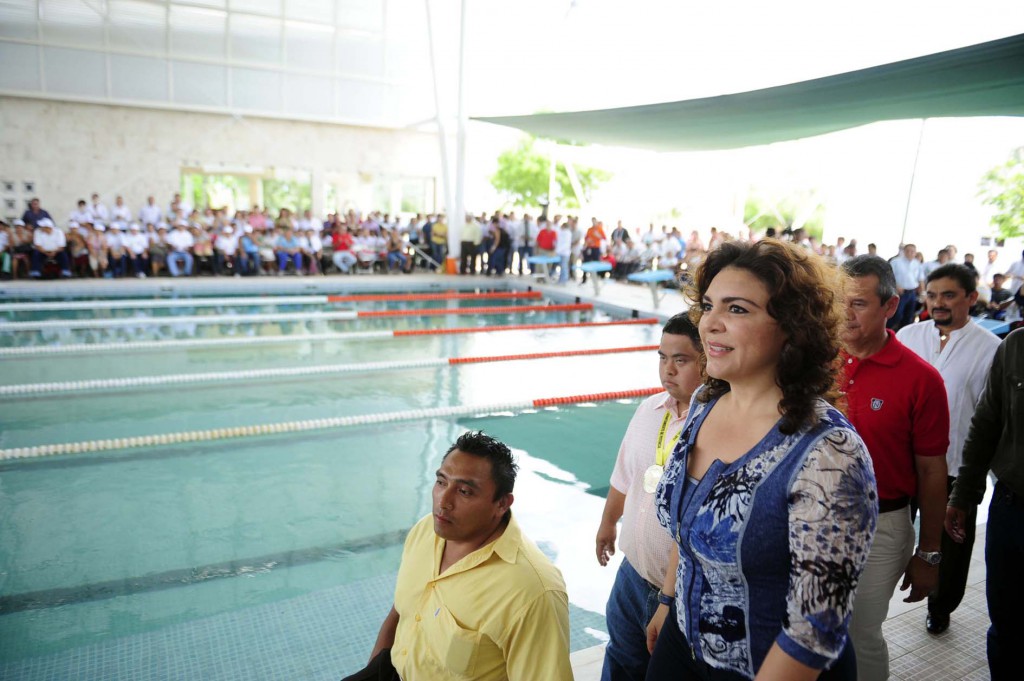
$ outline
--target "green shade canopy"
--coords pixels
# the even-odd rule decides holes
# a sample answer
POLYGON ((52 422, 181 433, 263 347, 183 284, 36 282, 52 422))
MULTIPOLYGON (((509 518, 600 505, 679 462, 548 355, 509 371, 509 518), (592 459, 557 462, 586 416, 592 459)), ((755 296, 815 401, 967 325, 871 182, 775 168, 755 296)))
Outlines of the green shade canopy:
POLYGON ((600 110, 499 117, 479 117, 472 119, 517 128, 540 137, 666 151, 729 149, 811 137, 879 121, 939 117, 1024 116, 1024 34, 976 45, 837 75, 743 93, 665 103, 600 110))

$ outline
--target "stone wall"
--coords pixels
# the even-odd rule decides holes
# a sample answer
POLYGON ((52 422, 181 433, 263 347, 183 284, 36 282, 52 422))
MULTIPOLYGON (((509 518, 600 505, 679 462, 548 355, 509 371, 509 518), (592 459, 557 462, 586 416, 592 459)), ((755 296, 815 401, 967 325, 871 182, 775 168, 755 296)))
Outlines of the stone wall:
MULTIPOLYGON (((440 199, 440 164, 437 137, 428 133, 262 118, 10 97, 0 97, 0 181, 13 183, 13 189, 0 185, 2 197, 17 199, 16 209, 0 204, 4 216, 22 213, 22 201, 29 197, 23 182, 34 182, 31 192, 56 219, 63 221, 75 206, 76 200, 97 191, 109 207, 119 193, 135 213, 151 193, 163 207, 179 187, 182 168, 223 166, 227 175, 239 168, 282 168, 308 171, 312 174, 314 210, 318 215, 331 208, 323 205, 325 183, 332 182, 346 191, 358 192, 352 185, 362 183, 361 200, 373 194, 364 190, 378 178, 399 176, 435 178, 436 194, 440 199)), ((379 208, 358 204, 364 210, 379 208)))

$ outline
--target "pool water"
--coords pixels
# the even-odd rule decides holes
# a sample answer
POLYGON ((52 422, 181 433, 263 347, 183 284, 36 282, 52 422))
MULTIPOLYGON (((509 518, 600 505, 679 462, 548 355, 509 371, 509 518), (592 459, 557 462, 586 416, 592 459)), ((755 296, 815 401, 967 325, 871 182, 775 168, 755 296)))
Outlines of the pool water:
MULTIPOLYGON (((520 458, 514 512, 527 533, 564 573, 570 595, 573 650, 602 642, 604 605, 616 566, 598 567, 593 542, 617 448, 637 401, 624 400, 445 419, 431 419, 55 457, 0 462, 0 678, 339 678, 364 664, 391 597, 405 532, 429 510, 433 475, 447 446, 465 429, 483 429, 509 444, 520 458)), ((229 380, 189 385, 0 397, 4 418, 0 449, 256 424, 647 388, 657 385, 657 357, 651 351, 282 379, 229 380)), ((23 356, 5 360, 0 385, 246 369, 656 345, 659 326, 639 325, 338 341, 302 341, 270 345, 23 356)), ((476 326, 524 323, 523 314, 473 317, 442 316, 341 322, 334 329, 476 326)), ((540 313, 547 322, 612 319, 599 312, 540 313)), ((40 334, 2 342, 22 346, 48 343, 40 334)), ((303 334, 310 329, 302 324, 266 332, 303 334)), ((75 332, 52 342, 84 342, 75 332)), ((54 319, 52 312, 39 313, 33 319, 54 319)), ((141 328, 142 337, 160 338, 141 328)))

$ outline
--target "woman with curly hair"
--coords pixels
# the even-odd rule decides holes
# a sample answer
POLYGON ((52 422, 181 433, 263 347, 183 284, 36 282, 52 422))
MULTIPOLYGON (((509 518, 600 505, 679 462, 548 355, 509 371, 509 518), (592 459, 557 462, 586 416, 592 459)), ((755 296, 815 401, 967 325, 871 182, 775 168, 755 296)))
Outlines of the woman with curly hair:
POLYGON ((871 544, 877 515, 877 493, 871 462, 862 441, 845 417, 834 406, 841 313, 836 276, 813 254, 771 238, 754 244, 725 242, 697 268, 690 293, 706 359, 704 384, 695 394, 681 438, 663 474, 656 497, 658 519, 678 543, 647 635, 652 654, 647 680, 856 679, 855 660, 847 634, 854 592, 871 544))

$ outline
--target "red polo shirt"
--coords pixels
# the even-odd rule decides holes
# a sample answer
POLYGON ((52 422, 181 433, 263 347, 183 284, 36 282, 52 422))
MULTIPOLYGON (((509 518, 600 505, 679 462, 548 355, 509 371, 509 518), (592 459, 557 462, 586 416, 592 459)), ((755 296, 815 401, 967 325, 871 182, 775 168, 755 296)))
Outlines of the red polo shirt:
POLYGON ((899 342, 891 330, 887 330, 889 340, 880 351, 862 361, 842 351, 841 355, 845 375, 843 385, 848 403, 848 417, 864 441, 872 460, 880 499, 917 497, 917 481, 914 456, 944 456, 948 447, 949 413, 944 383, 938 371, 899 342))

